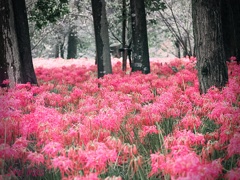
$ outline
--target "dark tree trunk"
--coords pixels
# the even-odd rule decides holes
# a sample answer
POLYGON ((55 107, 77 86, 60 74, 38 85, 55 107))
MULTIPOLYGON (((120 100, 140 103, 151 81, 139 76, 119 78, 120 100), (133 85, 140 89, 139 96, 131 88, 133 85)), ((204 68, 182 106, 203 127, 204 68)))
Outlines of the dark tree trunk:
POLYGON ((0 3, 0 26, 1 24, 0 33, 0 82, 1 86, 3 86, 2 81, 3 83, 3 80, 9 79, 10 83, 10 87, 13 87, 16 83, 20 83, 23 81, 23 77, 21 69, 22 69, 21 64, 20 55, 18 46, 18 42, 15 25, 14 15, 13 11, 12 0, 1 0, 0 3))
POLYGON ((122 0, 122 20, 123 18, 122 23, 122 59, 123 57, 122 62, 122 70, 125 71, 126 71, 127 61, 127 52, 128 50, 126 44, 126 33, 127 17, 126 1, 127 0, 122 0))
POLYGON ((76 59, 77 55, 77 50, 78 40, 77 33, 75 29, 75 27, 71 27, 73 28, 70 28, 70 31, 68 37, 68 50, 67 59, 76 59))
POLYGON ((240 61, 240 1, 238 0, 222 0, 222 20, 223 34, 224 48, 226 53, 226 57, 229 59, 232 56, 236 56, 239 63, 240 61))
POLYGON ((19 51, 20 55, 20 62, 21 66, 22 78, 21 83, 25 83, 29 82, 32 84, 37 84, 37 79, 34 70, 32 59, 29 30, 27 15, 26 8, 25 0, 12 0, 13 4, 13 8, 15 21, 15 26, 17 35, 19 51))
POLYGON ((145 7, 144 0, 130 0, 131 13, 132 27, 132 60, 133 62, 132 67, 132 71, 141 71, 145 74, 150 73, 150 66, 149 57, 148 44, 147 31, 146 20, 145 7))
POLYGON ((59 52, 60 54, 59 47, 60 49, 59 42, 57 42, 57 44, 55 46, 55 53, 54 57, 57 58, 59 58, 59 52))
POLYGON ((60 43, 60 56, 63 60, 64 58, 64 42, 60 43))
POLYGON ((193 26, 195 44, 197 61, 198 76, 200 89, 200 93, 206 93, 209 88, 213 86, 221 89, 224 85, 225 86, 228 80, 228 75, 227 70, 225 53, 223 45, 223 37, 221 19, 221 1, 217 0, 205 1, 207 0, 192 0, 193 26))
POLYGON ((188 48, 188 39, 186 35, 183 39, 184 44, 183 49, 183 57, 187 57, 185 56, 189 55, 188 48))
POLYGON ((106 14, 105 4, 105 0, 91 0, 92 4, 92 8, 94 24, 95 38, 96 45, 96 49, 98 72, 98 78, 102 77, 106 74, 111 74, 112 72, 111 60, 110 55, 109 37, 108 30, 108 26, 106 14))
POLYGON ((181 57, 181 53, 179 40, 176 40, 175 43, 176 52, 175 54, 179 59, 181 57))

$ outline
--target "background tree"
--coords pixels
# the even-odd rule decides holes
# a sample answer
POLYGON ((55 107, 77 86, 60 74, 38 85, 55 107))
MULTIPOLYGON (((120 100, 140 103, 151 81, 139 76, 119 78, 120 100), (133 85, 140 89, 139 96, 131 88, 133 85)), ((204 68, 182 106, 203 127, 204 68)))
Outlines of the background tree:
POLYGON ((182 56, 186 57, 186 55, 190 56, 194 55, 193 46, 193 41, 192 24, 191 1, 189 0, 184 0, 180 1, 174 0, 161 0, 164 2, 165 8, 162 10, 155 13, 158 18, 164 23, 167 28, 171 33, 171 36, 175 39, 174 43, 177 49, 177 53, 175 55, 179 57, 182 56), (182 49, 182 53, 180 53, 180 49, 182 49))
POLYGON ((109 37, 108 30, 108 24, 106 14, 105 4, 105 0, 92 0, 92 9, 94 24, 95 37, 96 49, 96 54, 98 70, 98 78, 102 77, 106 74, 108 74, 112 73, 112 69, 110 55, 109 37))
POLYGON ((62 21, 66 21, 65 15, 69 13, 68 0, 59 0, 61 1, 55 0, 27 0, 28 9, 30 24, 30 30, 32 45, 33 54, 36 58, 36 56, 42 56, 42 52, 47 49, 47 50, 52 48, 50 47, 54 47, 55 52, 53 53, 47 52, 48 56, 60 57, 64 58, 65 46, 66 37, 69 35, 66 31, 66 25, 62 26, 62 21), (52 41, 54 36, 56 40, 52 41), (50 45, 53 41, 54 45, 50 45), (63 20, 59 22, 59 19, 63 20))
POLYGON ((30 43, 28 28, 28 23, 27 18, 25 1, 23 0, 16 1, 6 0, 2 0, 0 3, 0 23, 2 27, 0 30, 0 80, 1 86, 4 79, 10 79, 10 87, 12 87, 17 83, 25 83, 29 82, 35 84, 37 84, 35 73, 33 67, 31 54, 30 43))
MULTIPOLYGON (((34 18, 30 18, 30 29, 33 57, 52 58, 62 56, 63 58, 67 57, 68 39, 71 25, 75 25, 77 29, 76 29, 78 41, 77 48, 77 58, 84 56, 92 59, 95 55, 95 44, 91 4, 88 0, 69 0, 68 5, 63 6, 55 5, 51 10, 59 7, 70 8, 67 10, 60 11, 68 13, 59 13, 63 15, 59 18, 55 18, 56 22, 47 21, 46 25, 39 29, 36 28, 36 23, 34 22, 34 18), (74 16, 78 16, 77 20, 74 20, 74 16)), ((163 15, 169 14, 166 17, 174 28, 175 28, 173 20, 170 15, 170 9, 165 7, 163 1, 155 0, 145 0, 146 7, 148 40, 149 50, 151 57, 157 56, 158 57, 174 57, 175 53, 175 48, 174 43, 177 39, 164 23, 158 12, 164 10, 163 15)), ((108 0, 106 4, 107 15, 109 24, 109 39, 110 47, 114 46, 117 49, 122 47, 122 24, 123 20, 122 11, 122 0, 108 0)), ((189 15, 190 0, 185 0, 179 1, 175 0, 171 0, 171 5, 183 37, 184 31, 182 27, 188 28, 191 21, 188 19, 189 15)), ((126 32, 126 46, 129 46, 131 38, 131 24, 130 1, 126 0, 127 19, 126 32)), ((30 17, 33 8, 38 0, 27 0, 30 17)), ((190 39, 192 39, 192 33, 190 33, 190 39)), ((169 3, 170 0, 164 0, 169 3)), ((119 51, 116 55, 120 55, 119 51)), ((47 4, 49 2, 45 0, 47 4)), ((57 0, 50 0, 55 1, 57 0)))
POLYGON ((70 21, 69 26, 68 38, 67 53, 67 59, 75 59, 77 58, 78 42, 79 42, 78 37, 78 32, 77 34, 78 29, 76 23, 77 25, 76 21, 77 21, 79 16, 77 15, 79 14, 81 10, 79 6, 78 6, 80 2, 78 1, 80 0, 74 0, 71 4, 71 5, 70 9, 71 13, 69 16, 71 17, 72 21, 70 21))
POLYGON ((92 57, 95 55, 94 36, 92 14, 91 4, 89 0, 74 0, 64 1, 50 0, 53 1, 57 1, 54 3, 49 3, 49 1, 45 1, 41 0, 43 4, 42 5, 46 9, 50 6, 49 8, 54 10, 49 11, 43 23, 41 22, 44 17, 44 11, 41 11, 36 4, 37 0, 35 0, 36 2, 30 3, 32 0, 26 0, 29 1, 28 5, 30 20, 30 30, 32 45, 32 52, 34 57, 54 58, 58 57, 65 58, 78 58, 84 56, 88 57, 92 57), (38 16, 34 14, 34 8, 40 14, 38 16), (38 28, 37 24, 38 21, 41 21, 38 24, 42 24, 41 28, 38 28), (51 15, 51 13, 56 11, 61 13, 55 13, 54 12, 55 16, 51 15), (53 16, 54 21, 47 20, 53 16), (75 52, 77 53, 69 54, 67 53, 75 52), (65 5, 60 5, 59 3, 63 3, 65 5), (56 14, 60 14, 57 17, 56 14), (67 46, 70 45, 70 48, 67 46))
POLYGON ((132 62, 133 60, 132 67, 132 71, 141 71, 145 74, 150 73, 150 67, 149 56, 148 43, 147 32, 146 17, 144 0, 130 0, 131 13, 132 35, 132 62))
POLYGON ((67 59, 76 59, 77 57, 77 51, 78 39, 76 30, 76 26, 72 26, 70 29, 68 36, 68 42, 67 55, 67 59))
POLYGON ((239 64, 240 60, 240 1, 238 0, 222 0, 222 8, 221 6, 222 14, 221 12, 222 21, 223 33, 224 47, 226 54, 227 59, 228 59, 232 56, 236 56, 239 64))
POLYGON ((126 71, 127 63, 127 59, 128 51, 129 51, 128 47, 126 43, 126 39, 127 25, 127 17, 128 19, 127 12, 127 4, 126 0, 122 0, 122 59, 123 57, 122 66, 122 70, 125 71, 126 71))
POLYGON ((210 87, 215 86, 218 88, 222 88, 227 83, 228 79, 228 75, 226 63, 226 58, 224 49, 223 44, 223 38, 221 16, 221 1, 217 0, 208 1, 202 0, 192 0, 193 24, 193 28, 194 36, 196 51, 197 62, 198 76, 200 88, 201 93, 206 93, 210 87))
MULTIPOLYGON (((109 25, 110 35, 110 46, 113 51, 113 55, 120 55, 119 48, 122 53, 122 59, 123 57, 122 69, 126 71, 127 59, 127 55, 131 56, 132 35, 131 24, 131 17, 130 0, 112 0, 107 2, 107 8, 109 25)), ((154 17, 156 17, 155 11, 160 11, 167 7, 165 7, 163 2, 158 0, 145 0, 144 2, 146 7, 147 17, 147 22, 150 28, 146 28, 150 35, 150 41, 148 38, 148 42, 152 45, 152 49, 156 49, 158 48, 161 43, 159 41, 164 35, 163 33, 159 33, 159 29, 162 29, 158 19, 154 17), (154 24, 157 28, 151 28, 154 24)), ((152 56, 154 52, 155 54, 155 50, 153 50, 152 56)), ((131 61, 131 59, 128 60, 131 61)))
POLYGON ((31 48, 29 31, 28 18, 27 19, 26 5, 25 0, 19 0, 13 2, 14 17, 15 21, 15 26, 17 35, 19 51, 20 55, 20 63, 22 67, 21 72, 22 70, 22 78, 21 83, 25 83, 29 82, 32 84, 37 84, 37 81, 33 66, 31 48))
POLYGON ((68 0, 38 0, 32 4, 33 8, 29 11, 30 15, 30 20, 34 21, 35 23, 35 27, 39 29, 40 29, 45 26, 49 23, 56 23, 58 19, 63 17, 63 16, 69 12, 68 4, 68 0))

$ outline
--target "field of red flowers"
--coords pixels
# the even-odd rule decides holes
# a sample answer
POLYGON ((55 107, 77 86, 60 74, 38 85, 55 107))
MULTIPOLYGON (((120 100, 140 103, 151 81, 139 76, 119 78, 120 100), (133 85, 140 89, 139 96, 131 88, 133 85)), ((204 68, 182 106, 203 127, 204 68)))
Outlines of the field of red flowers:
POLYGON ((16 178, 21 179, 55 179, 94 180, 100 179, 113 180, 144 179, 200 180, 223 179, 236 180, 240 179, 240 66, 233 62, 228 63, 229 73, 229 84, 221 91, 212 87, 207 94, 199 95, 195 58, 188 59, 176 59, 168 63, 155 61, 151 62, 151 73, 147 75, 136 72, 121 72, 121 61, 116 61, 113 66, 113 74, 105 76, 101 79, 97 79, 97 69, 94 63, 77 65, 73 63, 66 66, 59 65, 57 60, 35 60, 35 69, 38 80, 40 86, 32 86, 28 84, 18 84, 14 89, 0 89, 0 179, 16 178))

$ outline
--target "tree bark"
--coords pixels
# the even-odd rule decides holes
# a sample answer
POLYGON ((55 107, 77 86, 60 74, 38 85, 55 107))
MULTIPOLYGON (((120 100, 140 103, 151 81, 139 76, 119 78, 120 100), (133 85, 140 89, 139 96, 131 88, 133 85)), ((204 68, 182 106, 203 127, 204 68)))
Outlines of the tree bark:
POLYGON ((146 17, 144 0, 130 0, 131 13, 132 27, 132 60, 133 62, 132 67, 132 71, 141 71, 145 74, 150 73, 150 67, 149 56, 148 43, 147 32, 146 17))
POLYGON ((127 0, 122 0, 122 70, 125 71, 126 71, 127 63, 127 52, 128 50, 126 44, 126 33, 127 17, 126 1, 127 0))
POLYGON ((61 42, 60 45, 60 56, 63 60, 64 58, 64 42, 61 42))
POLYGON ((225 86, 228 80, 228 76, 226 62, 226 58, 224 49, 223 44, 223 37, 221 19, 221 1, 217 0, 205 1, 207 0, 192 0, 193 25, 194 38, 195 42, 196 53, 199 84, 201 93, 206 93, 208 89, 214 86, 220 89, 225 86))
POLYGON ((37 79, 34 70, 32 59, 31 47, 30 40, 29 29, 27 16, 25 0, 12 0, 13 4, 14 17, 15 21, 15 26, 17 35, 19 51, 20 55, 20 61, 21 67, 20 71, 22 72, 22 78, 21 83, 25 83, 29 82, 32 84, 37 84, 37 79))
POLYGON ((226 53, 226 57, 229 59, 232 56, 236 56, 239 63, 240 61, 240 1, 238 0, 222 0, 222 14, 221 12, 222 22, 223 32, 224 48, 226 53))
POLYGON ((59 49, 60 47, 60 43, 58 41, 57 44, 55 46, 55 51, 54 56, 55 58, 59 58, 59 53, 60 53, 59 49))
POLYGON ((68 50, 67 59, 76 59, 77 55, 77 51, 78 39, 77 34, 75 30, 75 27, 71 27, 73 28, 70 28, 70 30, 68 38, 68 50))
POLYGON ((108 30, 108 24, 106 14, 105 4, 105 0, 91 0, 92 4, 92 8, 94 24, 95 37, 96 49, 97 58, 98 74, 98 78, 102 77, 106 74, 111 74, 112 72, 111 60, 110 55, 109 37, 108 30))
POLYGON ((175 47, 176 51, 175 55, 179 58, 181 57, 181 53, 179 40, 177 38, 175 41, 175 47))
POLYGON ((1 86, 3 86, 2 82, 7 79, 10 81, 10 87, 14 87, 16 83, 20 83, 23 81, 22 68, 20 63, 21 61, 20 55, 18 47, 18 42, 15 25, 14 14, 13 9, 12 0, 1 0, 0 3, 0 26, 1 24, 0 33, 0 80, 1 86))

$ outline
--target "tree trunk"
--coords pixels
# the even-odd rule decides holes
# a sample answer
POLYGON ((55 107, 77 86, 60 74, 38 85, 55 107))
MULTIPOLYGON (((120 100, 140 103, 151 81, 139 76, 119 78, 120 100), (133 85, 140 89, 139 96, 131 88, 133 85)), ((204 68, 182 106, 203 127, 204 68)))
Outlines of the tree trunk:
POLYGON ((130 0, 131 13, 132 27, 132 60, 133 62, 132 67, 132 71, 141 71, 145 74, 150 73, 150 66, 149 57, 148 44, 147 31, 146 20, 145 7, 144 0, 130 0))
POLYGON ((126 71, 127 63, 127 52, 128 50, 126 44, 126 33, 127 17, 126 1, 127 0, 122 0, 122 70, 125 71, 126 71))
POLYGON ((102 77, 106 74, 111 74, 112 72, 111 60, 110 55, 109 37, 108 30, 108 24, 106 14, 105 4, 105 0, 91 0, 92 4, 92 8, 94 24, 95 37, 96 47, 97 60, 98 72, 98 78, 102 77))
POLYGON ((180 58, 181 56, 180 44, 178 39, 175 40, 175 44, 176 54, 175 52, 176 57, 180 58))
POLYGON ((75 29, 75 27, 71 27, 73 28, 70 28, 70 30, 68 38, 68 50, 67 59, 76 59, 77 55, 77 50, 78 40, 77 33, 75 29))
POLYGON ((185 57, 189 55, 188 48, 188 40, 187 36, 184 36, 183 41, 184 42, 183 49, 183 57, 185 57))
POLYGON ((226 62, 225 52, 223 46, 223 37, 221 25, 221 1, 217 0, 205 1, 207 0, 192 0, 193 26, 195 44, 196 50, 197 64, 199 84, 201 93, 206 93, 209 88, 213 86, 221 89, 224 85, 225 86, 228 80, 228 76, 226 62))
POLYGON ((64 58, 64 42, 61 42, 60 45, 60 56, 63 60, 64 58))
POLYGON ((1 86, 5 86, 1 83, 7 79, 10 81, 10 87, 14 87, 16 83, 20 83, 23 81, 22 68, 20 63, 21 61, 20 55, 18 47, 18 42, 15 25, 14 15, 13 11, 12 0, 1 0, 0 3, 0 26, 1 24, 0 33, 0 80, 1 86))
POLYGON ((55 51, 54 56, 55 58, 59 58, 59 56, 60 50, 59 52, 60 45, 59 44, 61 43, 57 42, 57 44, 55 46, 55 51))
POLYGON ((34 70, 32 59, 31 47, 30 40, 29 29, 27 16, 25 0, 13 0, 13 9, 14 13, 15 25, 17 35, 19 51, 20 55, 20 62, 22 69, 20 70, 22 73, 22 78, 21 83, 25 83, 29 82, 32 84, 37 84, 37 79, 34 70))
POLYGON ((221 15, 222 19, 223 35, 224 47, 226 54, 227 59, 228 59, 232 56, 236 56, 238 61, 240 61, 240 1, 238 0, 222 0, 222 13, 221 15))

